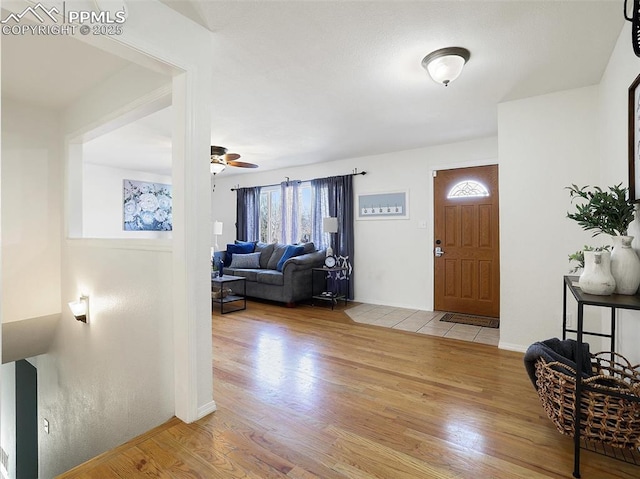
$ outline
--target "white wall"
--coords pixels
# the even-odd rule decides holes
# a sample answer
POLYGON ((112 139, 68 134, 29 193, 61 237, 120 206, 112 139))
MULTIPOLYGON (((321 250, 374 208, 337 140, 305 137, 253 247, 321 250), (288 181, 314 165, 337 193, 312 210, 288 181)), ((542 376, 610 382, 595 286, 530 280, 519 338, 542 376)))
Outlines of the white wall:
MULTIPOLYGON (((628 88, 640 72, 640 59, 634 55, 631 44, 631 24, 627 21, 619 37, 600 85, 599 112, 600 154, 600 185, 609 185, 621 183, 628 186, 628 130, 627 125, 628 103, 628 88)), ((635 364, 640 363, 640 352, 637 347, 640 342, 640 312, 622 311, 620 315, 618 338, 618 350, 635 364)), ((629 232, 636 237, 633 244, 636 252, 640 253, 640 224, 636 219, 629 232)))
POLYGON ((224 231, 218 242, 221 249, 235 239, 236 194, 229 189, 238 184, 242 187, 278 183, 288 178, 304 180, 351 173, 354 168, 367 171, 366 176, 356 176, 353 181, 355 197, 363 193, 392 191, 405 189, 409 190, 409 220, 355 220, 354 284, 356 301, 420 309, 432 309, 433 305, 433 208, 432 169, 459 167, 497 163, 497 139, 493 137, 478 140, 331 162, 285 169, 261 172, 257 170, 248 174, 224 176, 233 169, 229 168, 216 178, 215 191, 212 195, 212 219, 224 222, 224 231), (427 228, 419 228, 420 222, 427 222, 427 228))
POLYGON ((501 208, 500 215, 501 237, 501 347, 523 351, 533 342, 561 335, 562 319, 562 277, 569 271, 568 254, 580 249, 585 244, 598 244, 574 222, 565 217, 571 205, 566 187, 573 183, 581 185, 598 183, 598 150, 597 127, 598 87, 585 88, 560 92, 501 104, 498 111, 501 208))
POLYGON ((56 112, 18 103, 3 97, 2 104, 2 174, 1 186, 2 202, 2 317, 4 322, 49 315, 60 312, 60 261, 62 185, 60 181, 60 155, 59 118, 56 112))
POLYGON ((151 231, 123 231, 123 180, 126 179, 167 184, 172 184, 171 176, 160 175, 144 172, 104 166, 88 163, 84 163, 83 168, 83 180, 82 184, 83 194, 83 217, 82 222, 84 238, 122 238, 171 239, 171 232, 151 231))
POLYGON ((172 267, 171 251, 167 245, 154 247, 149 241, 142 249, 131 249, 123 240, 73 240, 64 247, 63 294, 65 301, 71 301, 82 293, 89 296, 90 315, 88 324, 76 321, 66 307, 63 311, 56 337, 49 354, 37 356, 39 411, 40 421, 46 417, 50 423, 50 435, 39 432, 41 477, 50 478, 171 418, 174 413, 172 335, 171 307, 172 267))

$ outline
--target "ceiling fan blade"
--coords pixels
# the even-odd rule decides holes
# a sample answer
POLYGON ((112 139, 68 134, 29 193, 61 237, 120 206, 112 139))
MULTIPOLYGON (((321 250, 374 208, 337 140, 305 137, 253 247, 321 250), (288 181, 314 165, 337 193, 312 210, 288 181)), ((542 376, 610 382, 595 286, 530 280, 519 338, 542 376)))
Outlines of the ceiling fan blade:
POLYGON ((226 161, 228 162, 237 160, 242 156, 236 153, 227 153, 225 156, 226 161))
POLYGON ((228 166, 247 168, 258 168, 258 165, 251 163, 240 161, 228 161, 228 166))

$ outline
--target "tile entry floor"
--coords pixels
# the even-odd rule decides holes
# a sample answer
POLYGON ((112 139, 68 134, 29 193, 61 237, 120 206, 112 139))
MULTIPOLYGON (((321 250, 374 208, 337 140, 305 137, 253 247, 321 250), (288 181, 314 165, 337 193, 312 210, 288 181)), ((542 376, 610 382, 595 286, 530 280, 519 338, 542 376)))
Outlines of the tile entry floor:
POLYGON ((500 334, 498 328, 489 328, 445 322, 439 320, 446 312, 434 311, 434 312, 368 304, 360 304, 344 311, 350 318, 356 322, 430 335, 474 342, 497 346, 499 341, 500 334))

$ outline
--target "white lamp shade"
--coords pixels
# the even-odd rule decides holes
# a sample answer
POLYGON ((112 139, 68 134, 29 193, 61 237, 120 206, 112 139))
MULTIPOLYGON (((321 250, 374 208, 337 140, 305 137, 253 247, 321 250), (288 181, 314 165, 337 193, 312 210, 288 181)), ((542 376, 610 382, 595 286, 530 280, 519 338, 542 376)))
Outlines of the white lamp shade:
POLYGON ((88 297, 82 295, 79 300, 74 302, 69 302, 68 305, 72 312, 75 318, 80 321, 86 322, 88 314, 88 297))
POLYGON ((69 302, 68 304, 74 316, 79 317, 77 316, 82 316, 86 315, 86 302, 84 301, 77 301, 73 302, 69 302))
POLYGON ((324 217, 323 220, 323 232, 326 233, 337 233, 338 229, 338 218, 336 217, 324 217))
POLYGON ((214 221, 213 226, 213 235, 222 235, 223 227, 223 223, 219 221, 214 221))

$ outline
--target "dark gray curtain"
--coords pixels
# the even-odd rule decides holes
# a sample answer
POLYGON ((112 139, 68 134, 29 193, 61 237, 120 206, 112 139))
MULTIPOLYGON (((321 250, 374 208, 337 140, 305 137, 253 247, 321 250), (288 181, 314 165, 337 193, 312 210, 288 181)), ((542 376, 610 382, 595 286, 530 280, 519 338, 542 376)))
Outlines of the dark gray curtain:
MULTIPOLYGON (((312 187, 315 197, 312 218, 312 238, 319 248, 327 248, 331 242, 335 256, 346 258, 347 265, 350 269, 353 265, 354 243, 354 234, 353 175, 330 177, 311 180, 312 187), (331 235, 322 232, 322 221, 323 217, 338 217, 338 232, 331 235)), ((353 299, 353 276, 351 276, 350 281, 346 282, 348 291, 344 291, 349 299, 353 299)))
POLYGON ((260 199, 261 187, 253 187, 251 188, 240 188, 236 189, 237 198, 236 231, 236 239, 243 241, 259 241, 260 219, 260 199))

